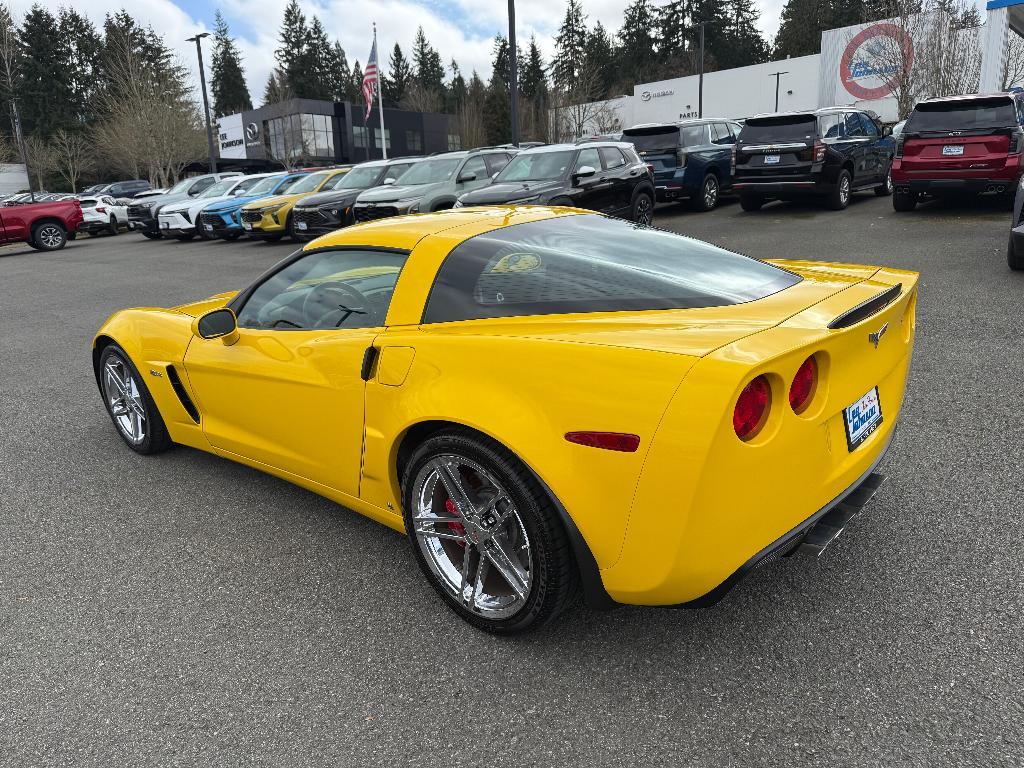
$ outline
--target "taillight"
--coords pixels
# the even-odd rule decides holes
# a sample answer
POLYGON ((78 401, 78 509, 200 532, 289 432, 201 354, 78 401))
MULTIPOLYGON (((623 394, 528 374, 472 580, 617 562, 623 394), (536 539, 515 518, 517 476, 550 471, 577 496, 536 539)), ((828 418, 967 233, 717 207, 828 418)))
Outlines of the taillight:
POLYGON ((733 420, 734 429, 738 437, 743 440, 747 440, 755 436, 760 430, 766 420, 771 398, 771 393, 769 381, 765 376, 761 375, 752 380, 741 392, 734 409, 733 420))
POLYGON ((654 165, 649 163, 645 165, 648 171, 648 172, 653 179, 655 172, 655 170, 654 165))
POLYGON ((1021 129, 1015 129, 1010 135, 1009 154, 1018 154, 1021 150, 1021 129))
POLYGON ((795 375, 789 390, 789 402, 794 412, 798 414, 805 410, 812 398, 815 390, 817 376, 816 363, 812 355, 803 362, 795 375))
POLYGON ((621 452, 636 452, 640 443, 640 437, 636 434, 590 431, 578 431, 565 433, 565 439, 569 442, 590 447, 621 452))
POLYGON ((826 146, 821 140, 816 140, 814 146, 814 161, 819 162, 823 160, 825 156, 826 150, 826 146))
POLYGON ((106 208, 104 207, 96 207, 95 210, 100 213, 104 213, 106 212, 106 208))
POLYGON ((678 167, 685 167, 687 160, 687 152, 683 149, 677 149, 677 155, 678 167))
POLYGON ((901 136, 896 139, 894 155, 896 157, 902 157, 904 152, 904 140, 903 136, 901 136))

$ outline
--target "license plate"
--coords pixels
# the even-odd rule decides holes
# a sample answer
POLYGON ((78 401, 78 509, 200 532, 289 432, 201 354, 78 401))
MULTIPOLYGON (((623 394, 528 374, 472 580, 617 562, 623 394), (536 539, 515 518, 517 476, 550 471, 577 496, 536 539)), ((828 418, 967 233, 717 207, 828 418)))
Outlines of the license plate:
POLYGON ((247 230, 251 230, 252 228, 252 224, 248 222, 243 222, 242 224, 243 228, 247 230))
POLYGON ((773 155, 764 155, 764 165, 777 164, 780 162, 780 155, 775 154, 773 155))
POLYGON ((849 450, 852 451, 865 441, 878 427, 882 422, 882 415, 877 387, 875 387, 843 411, 849 450))
POLYGON ((297 222, 296 223, 296 228, 300 230, 306 230, 307 228, 307 222, 301 221, 297 222))
POLYGON ((964 145, 945 145, 942 149, 942 154, 945 156, 962 156, 964 153, 964 145))
POLYGON ((205 224, 204 227, 206 231, 213 231, 213 225, 211 224, 205 224))

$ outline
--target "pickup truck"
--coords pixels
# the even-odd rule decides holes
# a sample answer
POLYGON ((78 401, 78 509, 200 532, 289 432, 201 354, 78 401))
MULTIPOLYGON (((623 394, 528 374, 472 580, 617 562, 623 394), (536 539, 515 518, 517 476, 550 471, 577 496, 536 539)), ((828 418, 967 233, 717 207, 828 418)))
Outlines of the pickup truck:
POLYGON ((74 239, 75 234, 83 219, 83 215, 79 201, 75 199, 50 202, 28 203, 0 207, 0 245, 15 242, 25 242, 35 250, 48 251, 58 250, 64 247, 69 239, 74 239))

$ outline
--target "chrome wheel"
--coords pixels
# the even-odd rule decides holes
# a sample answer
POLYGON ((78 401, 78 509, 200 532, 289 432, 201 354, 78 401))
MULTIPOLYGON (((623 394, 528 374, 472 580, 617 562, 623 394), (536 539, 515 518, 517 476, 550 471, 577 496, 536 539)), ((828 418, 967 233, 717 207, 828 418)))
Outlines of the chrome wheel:
POLYGON ((848 176, 843 176, 840 181, 839 196, 841 201, 844 205, 849 202, 850 192, 850 181, 848 176))
POLYGON ((645 195, 641 195, 638 199, 636 205, 634 222, 648 227, 652 223, 653 217, 653 204, 650 198, 645 195))
POLYGON ((705 183, 703 196, 704 200, 704 205, 706 209, 713 209, 716 205, 719 192, 718 180, 713 176, 709 175, 705 183))
POLYGON ((64 233, 59 227, 53 224, 46 224, 37 231, 37 240, 45 249, 58 249, 64 242, 64 233))
POLYGON ((123 435, 133 444, 140 444, 146 437, 147 423, 146 412, 140 390, 126 361, 113 355, 104 365, 102 380, 104 393, 110 413, 123 435))
POLYGON ((460 455, 444 454, 435 457, 423 465, 413 482, 412 513, 413 534, 430 570, 450 597, 471 613, 493 620, 505 619, 517 613, 527 603, 534 581, 534 567, 530 541, 521 516, 510 496, 492 474, 475 462, 460 455))
POLYGON ((892 194, 893 190, 893 184, 891 172, 891 168, 887 173, 886 180, 886 189, 888 194, 892 194))

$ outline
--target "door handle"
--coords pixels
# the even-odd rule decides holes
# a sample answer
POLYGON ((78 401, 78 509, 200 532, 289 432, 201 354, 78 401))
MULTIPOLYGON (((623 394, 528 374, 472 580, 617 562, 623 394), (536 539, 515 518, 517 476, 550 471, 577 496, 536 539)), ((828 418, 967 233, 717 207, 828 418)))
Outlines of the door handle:
POLYGON ((379 356, 379 349, 373 346, 369 346, 364 352, 361 366, 360 375, 362 380, 367 381, 372 377, 375 364, 379 356))

